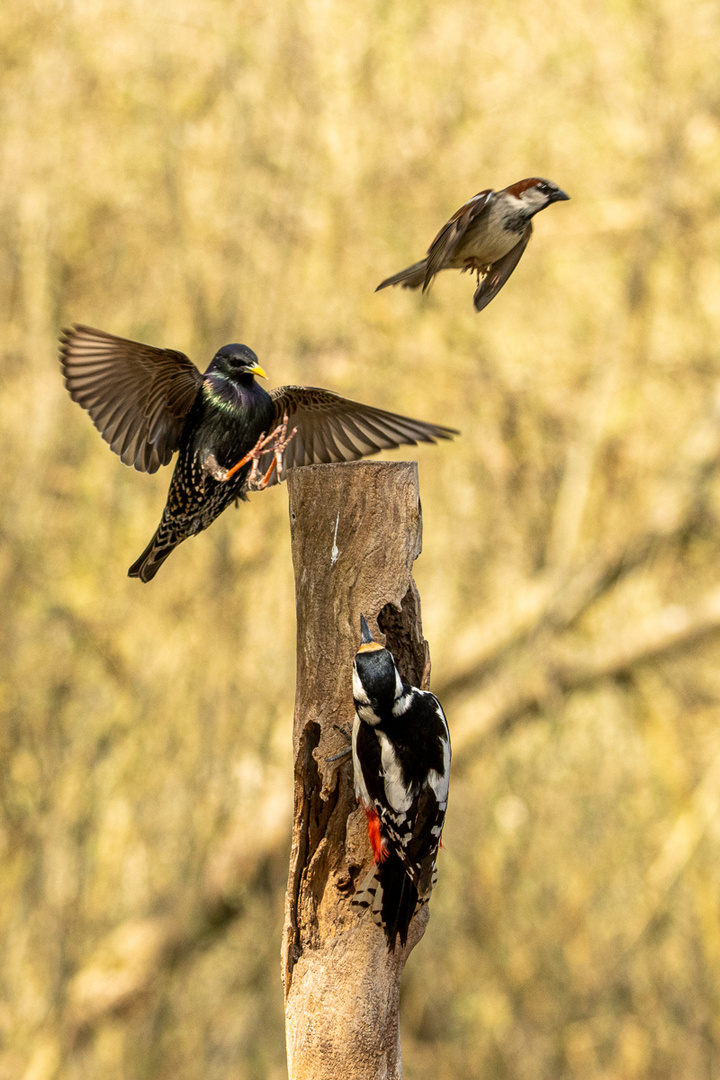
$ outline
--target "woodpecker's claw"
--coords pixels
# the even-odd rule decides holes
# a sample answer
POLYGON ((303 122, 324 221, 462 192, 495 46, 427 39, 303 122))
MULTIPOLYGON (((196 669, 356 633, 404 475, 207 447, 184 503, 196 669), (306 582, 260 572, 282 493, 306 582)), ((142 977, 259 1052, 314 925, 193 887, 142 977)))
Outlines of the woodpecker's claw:
POLYGON ((276 467, 279 475, 282 469, 283 454, 297 431, 297 426, 287 436, 288 414, 285 413, 283 423, 268 435, 262 433, 254 448, 222 476, 216 476, 216 479, 228 480, 240 470, 248 461, 252 461, 252 467, 245 485, 247 489, 262 490, 267 486, 276 467), (273 459, 267 472, 258 480, 258 472, 260 459, 269 449, 273 451, 273 459))
POLYGON ((347 725, 332 724, 336 731, 340 732, 347 741, 349 745, 344 748, 344 749, 333 755, 325 757, 325 761, 329 763, 339 760, 352 753, 351 739, 352 741, 351 728, 347 725))

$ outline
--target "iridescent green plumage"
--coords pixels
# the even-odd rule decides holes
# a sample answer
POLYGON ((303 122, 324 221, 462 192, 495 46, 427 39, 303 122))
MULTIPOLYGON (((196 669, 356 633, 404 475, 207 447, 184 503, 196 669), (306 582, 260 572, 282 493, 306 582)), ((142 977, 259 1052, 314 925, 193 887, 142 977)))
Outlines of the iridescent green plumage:
POLYGON ((245 346, 227 346, 216 355, 205 377, 185 423, 177 460, 161 521, 149 545, 128 571, 129 576, 149 581, 173 549, 183 540, 207 528, 231 502, 242 495, 252 463, 243 466, 227 483, 213 476, 213 468, 230 469, 251 449, 272 424, 274 413, 271 396, 255 382, 254 373, 258 368, 257 356, 245 346))
MULTIPOLYGON (((87 410, 97 429, 123 461, 141 471, 153 472, 179 452, 161 522, 149 545, 128 573, 148 582, 168 555, 182 540, 207 528, 231 501, 244 496, 251 467, 250 461, 227 481, 221 476, 255 448, 261 435, 277 428, 287 414, 289 430, 298 429, 283 455, 282 466, 269 483, 283 480, 289 467, 356 460, 382 449, 449 438, 458 432, 354 402, 321 388, 289 386, 277 388, 268 393, 255 382, 255 374, 264 374, 253 351, 240 343, 220 348, 203 376, 183 353, 152 347, 77 324, 61 336, 60 358, 69 395, 87 410)), ((260 471, 267 471, 274 454, 270 445, 259 458, 260 471)))

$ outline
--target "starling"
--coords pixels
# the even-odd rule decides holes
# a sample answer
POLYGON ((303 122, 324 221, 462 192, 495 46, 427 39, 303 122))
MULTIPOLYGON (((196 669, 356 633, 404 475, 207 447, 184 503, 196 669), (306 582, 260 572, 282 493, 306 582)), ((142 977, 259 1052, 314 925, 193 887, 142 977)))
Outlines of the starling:
POLYGON ((477 272, 477 288, 474 295, 474 307, 479 313, 496 296, 516 267, 532 235, 532 217, 554 202, 568 200, 569 196, 552 182, 534 177, 518 182, 500 191, 489 189, 480 192, 458 209, 433 240, 425 258, 383 281, 375 291, 399 284, 406 288, 427 290, 436 274, 446 268, 477 272))
POLYGON ((383 928, 389 951, 394 951, 398 936, 403 947, 406 943, 409 925, 417 909, 426 903, 437 879, 436 862, 447 806, 451 752, 448 726, 440 704, 433 694, 410 686, 400 678, 391 652, 374 641, 363 615, 361 619, 361 642, 353 668, 353 694, 356 713, 352 735, 355 792, 366 813, 375 863, 353 898, 353 907, 371 908, 374 921, 383 928))
POLYGON ((244 344, 228 344, 217 352, 203 375, 182 352, 150 346, 77 324, 61 334, 60 358, 69 396, 86 410, 100 433, 125 464, 152 474, 179 452, 161 521, 154 537, 127 573, 147 583, 178 543, 207 528, 233 500, 246 497, 247 489, 281 481, 289 467, 356 460, 385 448, 451 438, 457 431, 412 419, 345 399, 325 389, 287 385, 267 392, 255 381, 255 375, 266 377, 255 353, 244 344), (291 440, 281 438, 288 424, 296 429, 291 440), (266 474, 258 486, 254 480, 258 468, 266 474))

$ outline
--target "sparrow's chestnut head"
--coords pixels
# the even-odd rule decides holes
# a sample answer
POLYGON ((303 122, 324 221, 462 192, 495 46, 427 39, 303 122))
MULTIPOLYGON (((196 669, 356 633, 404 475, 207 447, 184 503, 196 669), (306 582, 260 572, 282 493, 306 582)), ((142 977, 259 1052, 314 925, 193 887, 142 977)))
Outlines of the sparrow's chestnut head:
POLYGON ((537 177, 533 177, 518 182, 497 193, 498 198, 505 194, 517 199, 522 203, 527 217, 527 211, 531 211, 531 216, 545 208, 553 202, 569 200, 569 196, 553 182, 537 177))

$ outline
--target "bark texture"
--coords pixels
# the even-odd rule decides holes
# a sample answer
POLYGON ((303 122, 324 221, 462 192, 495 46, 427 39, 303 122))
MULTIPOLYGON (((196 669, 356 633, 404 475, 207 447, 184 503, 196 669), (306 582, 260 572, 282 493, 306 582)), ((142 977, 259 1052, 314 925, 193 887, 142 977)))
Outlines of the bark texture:
POLYGON ((297 683, 293 737, 295 768, 294 822, 283 947, 287 1051, 290 1080, 392 1080, 401 1076, 399 995, 402 972, 409 952, 423 935, 429 912, 425 906, 411 925, 407 947, 388 954, 384 935, 366 912, 361 918, 351 907, 352 894, 372 862, 364 812, 356 807, 350 754, 334 762, 327 759, 348 747, 353 717, 352 662, 360 640, 360 613, 364 614, 373 634, 393 651, 402 676, 415 685, 428 686, 430 657, 421 630, 419 598, 410 571, 421 549, 421 514, 416 463, 361 462, 308 467, 290 472, 288 481, 297 611, 297 683))

